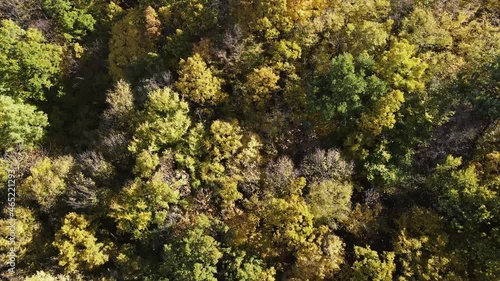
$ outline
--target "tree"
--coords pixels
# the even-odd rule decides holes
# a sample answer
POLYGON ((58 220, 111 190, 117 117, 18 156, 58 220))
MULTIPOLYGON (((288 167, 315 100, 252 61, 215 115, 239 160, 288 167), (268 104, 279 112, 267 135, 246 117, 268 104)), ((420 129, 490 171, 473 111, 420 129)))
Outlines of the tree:
POLYGON ((366 113, 362 113, 361 118, 361 123, 360 125, 362 129, 376 136, 380 134, 384 128, 392 129, 396 122, 396 118, 395 113, 397 113, 401 107, 402 104, 405 100, 402 92, 398 90, 395 90, 390 92, 385 96, 376 101, 373 106, 372 110, 366 113))
POLYGON ((199 168, 201 165, 202 157, 205 150, 204 143, 206 138, 206 134, 205 129, 202 123, 198 123, 190 128, 183 141, 183 145, 180 147, 175 155, 176 162, 189 171, 191 179, 191 183, 192 187, 196 188, 200 186, 201 180, 200 182, 199 168))
POLYGON ((188 115, 189 109, 188 104, 180 98, 178 94, 173 91, 169 88, 155 90, 149 93, 148 98, 145 105, 145 109, 141 112, 140 117, 141 122, 136 130, 132 141, 129 147, 130 151, 138 153, 142 150, 149 150, 153 152, 160 151, 168 145, 172 145, 180 141, 182 137, 187 131, 191 123, 190 119, 188 115))
POLYGON ((65 216, 62 227, 57 232, 53 244, 59 251, 59 265, 64 267, 65 271, 69 273, 74 272, 80 269, 87 270, 91 270, 103 264, 108 261, 109 257, 107 253, 108 249, 103 243, 97 243, 97 240, 89 229, 89 222, 84 216, 74 213, 70 213, 65 216))
POLYGON ((133 238, 139 240, 145 237, 148 233, 149 228, 151 224, 162 225, 166 219, 172 206, 178 203, 185 190, 189 190, 188 174, 181 170, 175 170, 173 166, 173 156, 168 150, 160 157, 147 151, 144 151, 137 156, 134 170, 137 176, 132 182, 127 183, 117 195, 111 200, 109 216, 115 220, 119 233, 131 234, 133 238))
POLYGON ((131 85, 123 80, 119 80, 115 85, 114 89, 109 91, 106 96, 106 101, 109 107, 104 113, 104 117, 111 123, 110 125, 115 129, 119 129, 133 127, 129 125, 134 123, 137 114, 134 103, 134 96, 132 92, 131 85))
POLYGON ((53 18, 62 32, 64 37, 68 41, 79 40, 89 32, 93 31, 96 21, 93 16, 88 12, 92 4, 88 4, 80 1, 58 0, 44 0, 42 3, 42 7, 49 17, 53 18))
POLYGON ((149 6, 144 10, 145 22, 146 31, 146 35, 150 40, 154 40, 157 39, 160 35, 161 27, 161 23, 159 19, 158 15, 154 9, 150 6, 149 6))
POLYGON ((216 105, 223 101, 227 96, 221 89, 221 79, 217 78, 207 66, 205 62, 199 54, 194 54, 194 56, 190 57, 186 60, 181 60, 180 63, 179 78, 175 85, 182 96, 195 103, 201 105, 216 105))
POLYGON ((316 152, 306 155, 301 164, 300 171, 308 182, 308 192, 305 197, 308 205, 314 217, 316 225, 323 224, 327 224, 334 227, 338 227, 338 224, 347 222, 351 209, 351 197, 353 189, 350 179, 353 167, 352 164, 344 160, 339 151, 332 149, 325 151, 317 148, 316 152))
MULTIPOLYGON (((263 224, 261 229, 262 233, 262 244, 264 252, 264 256, 274 256, 285 257, 287 252, 296 250, 302 245, 313 232, 313 225, 312 221, 313 217, 304 201, 297 195, 293 195, 287 199, 277 198, 269 198, 263 202, 262 211, 263 224)), ((293 183, 299 185, 304 183, 293 183)))
POLYGON ((169 183, 162 180, 161 175, 157 173, 151 180, 144 182, 138 179, 124 187, 115 199, 111 201, 109 217, 113 218, 117 224, 117 228, 120 233, 126 233, 131 234, 134 239, 140 240, 146 235, 148 229, 152 223, 162 224, 167 217, 170 206, 178 202, 180 196, 179 189, 186 184, 184 179, 174 179, 169 183))
POLYGON ((245 212, 238 210, 228 219, 228 223, 231 227, 235 237, 235 243, 243 242, 245 244, 251 245, 264 258, 278 257, 283 258, 295 252, 307 239, 312 234, 314 230, 312 219, 314 219, 308 208, 306 203, 300 195, 305 185, 305 180, 302 178, 298 178, 288 183, 288 190, 282 198, 274 197, 270 194, 266 195, 261 201, 254 197, 244 202, 245 212))
POLYGON ((317 110, 321 110, 327 122, 337 121, 338 125, 334 123, 328 127, 336 126, 337 131, 344 133, 353 129, 357 126, 357 120, 365 107, 370 106, 370 101, 375 101, 384 96, 388 92, 387 84, 374 74, 371 69, 376 62, 369 55, 365 53, 359 56, 355 59, 351 54, 347 53, 338 56, 332 60, 329 72, 323 81, 320 81, 324 92, 319 92, 317 103, 317 110))
POLYGON ((353 273, 351 279, 353 281, 366 281, 371 280, 375 281, 392 280, 396 267, 394 260, 395 256, 393 252, 384 252, 383 255, 379 255, 376 251, 371 250, 369 246, 365 248, 364 247, 354 246, 356 260, 352 266, 353 273))
POLYGON ((309 193, 306 198, 308 204, 311 212, 314 216, 315 222, 321 224, 325 223, 334 226, 338 226, 338 224, 347 222, 349 214, 351 210, 351 196, 353 191, 352 184, 345 182, 347 183, 329 180, 311 183, 309 186, 309 193))
POLYGON ((487 62, 479 65, 471 64, 476 66, 475 70, 467 69, 458 73, 458 75, 451 87, 451 91, 453 95, 464 103, 471 106, 477 115, 485 119, 494 121, 500 117, 500 103, 498 97, 498 89, 500 82, 500 54, 492 58, 487 62))
POLYGON ((55 159, 51 159, 47 157, 40 161, 30 170, 31 174, 19 187, 19 195, 24 198, 33 200, 41 206, 41 211, 48 212, 57 203, 63 193, 64 194, 67 188, 67 179, 74 162, 73 158, 69 156, 63 156, 55 159))
POLYGON ((358 167, 362 167, 362 173, 366 175, 370 181, 389 182, 395 180, 397 171, 390 161, 392 156, 388 144, 390 140, 382 132, 390 133, 397 123, 396 116, 400 111, 405 99, 402 91, 389 89, 390 84, 381 79, 374 71, 376 62, 371 56, 364 52, 355 59, 350 53, 340 55, 333 59, 328 73, 325 77, 319 80, 319 87, 323 92, 319 91, 312 105, 319 118, 315 120, 317 132, 324 136, 331 136, 331 141, 343 146, 347 155, 358 162, 358 167))
POLYGON ((141 198, 143 186, 143 183, 139 181, 135 181, 125 186, 115 199, 111 201, 110 207, 111 211, 108 215, 115 220, 117 227, 118 233, 130 233, 135 239, 140 239, 149 226, 153 218, 152 212, 149 208, 144 198, 141 198))
POLYGON ((244 85, 245 90, 252 99, 255 102, 262 105, 266 104, 271 99, 272 93, 280 88, 277 84, 279 77, 272 68, 268 67, 263 67, 256 69, 249 75, 248 75, 246 83, 244 85))
POLYGON ((283 156, 274 161, 269 162, 266 168, 266 174, 264 179, 265 194, 268 194, 274 197, 281 197, 289 195, 292 190, 290 190, 290 186, 291 182, 297 178, 297 172, 295 169, 293 161, 287 156, 283 156))
POLYGON ((200 165, 200 177, 208 186, 212 186, 216 188, 216 194, 220 196, 224 207, 232 206, 233 202, 243 197, 237 186, 246 183, 254 183, 258 181, 258 177, 255 173, 260 160, 260 151, 261 144, 259 140, 255 135, 245 134, 237 122, 229 122, 217 120, 210 125, 210 130, 204 143, 204 149, 207 153, 206 157, 200 165))
POLYGON ((61 72, 60 63, 61 65, 63 51, 62 47, 47 42, 41 32, 35 29, 23 30, 11 20, 2 20, 0 30, 0 94, 7 95, 17 99, 46 100, 47 91, 56 86, 61 72))
MULTIPOLYGON (((199 43, 201 38, 212 38, 223 33, 222 27, 226 25, 227 12, 229 3, 219 1, 215 2, 208 0, 176 0, 167 5, 163 6, 159 10, 165 25, 169 27, 165 31, 166 38, 163 48, 164 52, 163 55, 167 61, 167 65, 177 69, 180 60, 190 56, 196 53, 195 49, 193 45, 199 43)), ((210 42, 210 39, 204 42, 210 42)))
POLYGON ((373 55, 377 53, 386 46, 390 36, 390 32, 393 24, 393 20, 389 20, 382 22, 367 20, 363 20, 356 23, 348 23, 345 29, 347 42, 344 43, 343 49, 353 54, 359 54, 365 51, 373 55))
POLYGON ((42 112, 37 110, 35 106, 16 101, 11 97, 0 95, 0 151, 9 150, 18 145, 23 145, 28 148, 33 146, 41 140, 44 135, 44 130, 48 123, 47 116, 42 112))
POLYGON ((494 253, 496 248, 500 245, 500 240, 497 234, 499 230, 497 222, 499 216, 497 187, 498 183, 489 176, 482 177, 483 172, 473 164, 463 165, 462 159, 448 156, 443 164, 437 166, 435 174, 428 179, 427 185, 436 196, 438 209, 444 214, 450 223, 449 234, 457 252, 468 258, 463 262, 474 269, 468 273, 468 278, 479 278, 485 280, 493 280, 499 276, 498 265, 500 261, 494 253))
POLYGON ((253 3, 250 3, 243 2, 239 7, 234 7, 241 10, 234 12, 239 15, 238 17, 240 25, 254 33, 266 41, 270 41, 274 39, 277 39, 286 34, 293 28, 293 21, 291 16, 295 16, 292 12, 300 9, 300 5, 296 6, 290 4, 290 10, 288 10, 287 0, 274 0, 270 1, 257 1, 253 3), (287 11, 290 11, 291 15, 287 14, 287 11))
POLYGON ((216 265, 223 256, 220 244, 212 235, 210 230, 212 223, 210 219, 204 215, 200 215, 192 225, 187 229, 181 237, 174 237, 175 240, 164 245, 163 255, 162 270, 165 275, 170 277, 174 280, 199 281, 205 280, 208 281, 216 281, 217 267, 216 265))
POLYGON ((336 180, 341 181, 348 180, 353 173, 353 163, 344 159, 340 151, 333 149, 326 150, 318 149, 316 151, 305 156, 300 165, 300 173, 306 178, 308 182, 317 182, 325 180, 336 180))
POLYGON ((419 58, 415 57, 416 49, 415 45, 410 44, 406 39, 391 42, 390 49, 383 53, 376 67, 377 71, 391 86, 404 92, 413 93, 418 93, 423 91, 425 87, 425 81, 422 81, 423 76, 428 65, 419 58))
POLYGON ((233 124, 226 122, 217 120, 212 123, 210 130, 213 136, 213 144, 211 150, 211 152, 217 162, 218 161, 229 160, 243 145, 241 141, 242 138, 241 129, 237 124, 233 124))
POLYGON ((402 22, 402 29, 400 36, 407 39, 409 43, 417 45, 424 50, 443 49, 448 49, 452 47, 453 42, 453 38, 449 31, 440 19, 444 19, 448 16, 446 11, 443 15, 437 17, 433 11, 417 5, 412 12, 402 22))
POLYGON ((274 281, 275 279, 276 271, 274 267, 268 267, 263 260, 253 256, 244 251, 239 252, 230 252, 228 258, 223 258, 222 262, 225 264, 225 273, 224 278, 231 280, 254 281, 274 281))
POLYGON ((158 155, 152 153, 146 150, 143 150, 142 152, 138 154, 136 160, 136 164, 133 171, 138 177, 146 178, 150 177, 155 170, 156 168, 159 164, 159 159, 158 155))
POLYGON ((25 278, 24 280, 33 281, 68 281, 72 280, 69 276, 60 274, 58 275, 53 275, 50 273, 43 271, 37 271, 36 274, 30 276, 25 278))
POLYGON ((14 210, 15 218, 14 227, 12 227, 12 219, 8 214, 6 219, 0 220, 0 232, 1 236, 0 241, 0 246, 2 247, 2 251, 0 251, 0 257, 9 262, 9 257, 8 253, 11 248, 15 248, 16 259, 19 260, 24 258, 27 254, 27 249, 33 241, 33 239, 37 234, 41 226, 41 222, 37 220, 32 210, 21 206, 16 205, 14 210), (15 237, 15 240, 9 240, 8 237, 15 237))
POLYGON ((344 243, 341 238, 331 233, 326 226, 319 226, 303 245, 302 244, 295 255, 296 261, 292 268, 291 276, 289 280, 324 280, 333 277, 336 272, 340 269, 340 265, 344 262, 344 243))
MULTIPOLYGON (((400 229, 399 235, 394 242, 394 251, 396 255, 396 259, 401 265, 401 280, 420 280, 424 279, 437 280, 462 280, 461 272, 456 270, 453 265, 457 261, 453 261, 451 253, 447 251, 449 241, 449 237, 445 231, 442 219, 436 213, 426 209, 417 207, 401 216, 398 222, 400 229)), ((461 271, 461 266, 457 268, 461 271)))
POLYGON ((124 17, 117 21, 113 26, 111 32, 111 37, 109 43, 110 52, 108 57, 109 67, 109 72, 115 81, 126 78, 136 80, 139 73, 151 67, 155 67, 158 63, 157 59, 156 42, 158 35, 158 19, 149 7, 144 11, 138 8, 134 8, 127 11, 124 17))

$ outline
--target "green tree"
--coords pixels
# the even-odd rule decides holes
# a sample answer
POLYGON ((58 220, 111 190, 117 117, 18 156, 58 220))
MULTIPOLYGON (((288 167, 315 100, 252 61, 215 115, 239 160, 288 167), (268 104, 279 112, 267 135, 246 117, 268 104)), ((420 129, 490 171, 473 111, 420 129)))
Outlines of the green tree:
POLYGON ((485 280, 493 280, 499 276, 498 265, 500 261, 495 254, 495 250, 500 244, 498 233, 499 229, 497 222, 499 214, 498 210, 498 180, 488 176, 482 177, 483 171, 474 163, 463 165, 462 159, 448 156, 445 162, 437 166, 435 174, 430 177, 427 184, 437 198, 437 205, 440 211, 444 213, 451 226, 449 230, 451 240, 456 247, 455 251, 463 257, 468 256, 463 261, 474 269, 468 273, 468 278, 477 278, 485 280))
POLYGON ((44 135, 44 130, 48 123, 47 116, 42 112, 37 110, 34 106, 20 102, 17 102, 9 96, 0 95, 0 150, 8 150, 17 145, 23 145, 27 147, 31 147, 38 143, 44 135))
POLYGON ((80 1, 58 0, 42 0, 42 6, 47 15, 53 19, 61 30, 65 39, 69 41, 74 39, 79 40, 89 32, 93 31, 96 21, 89 11, 92 7, 92 2, 80 1))
POLYGON ((500 86, 500 55, 499 55, 490 59, 486 63, 478 65, 471 63, 471 68, 467 68, 463 71, 459 72, 451 88, 453 95, 465 104, 471 106, 475 113, 482 118, 493 121, 500 117, 500 102, 498 98, 498 90, 500 86), (472 69, 475 65, 476 67, 472 69))
POLYGON ((317 107, 323 114, 324 122, 333 123, 324 125, 330 128, 334 128, 341 133, 345 133, 357 127, 357 120, 365 108, 370 105, 369 101, 376 101, 385 95, 388 91, 387 84, 373 73, 372 68, 375 62, 366 52, 355 59, 351 54, 347 53, 337 57, 332 60, 328 75, 320 84, 324 89, 318 93, 317 107))
POLYGON ((228 265, 225 265, 225 273, 224 278, 231 280, 254 281, 275 281, 276 270, 272 267, 267 267, 265 262, 261 259, 255 257, 251 255, 244 251, 239 252, 229 252, 229 258, 223 258, 223 263, 228 265))
POLYGON ((181 237, 175 237, 176 239, 170 243, 164 244, 163 255, 162 270, 166 276, 170 277, 174 280, 201 281, 217 281, 217 264, 223 255, 220 243, 214 237, 210 230, 212 223, 210 219, 204 215, 200 215, 185 231, 181 237))
POLYGON ((145 109, 140 113, 140 117, 141 122, 136 130, 132 141, 129 147, 130 151, 138 153, 142 150, 159 151, 169 145, 172 145, 180 141, 183 136, 187 131, 191 123, 190 119, 188 115, 189 109, 188 104, 180 98, 178 94, 173 91, 169 88, 155 90, 149 93, 148 98, 145 105, 145 109))
POLYGON ((61 74, 61 65, 63 51, 62 47, 47 42, 41 32, 35 29, 24 30, 18 26, 11 20, 2 20, 0 30, 0 94, 7 95, 15 98, 37 100, 45 100, 47 95, 47 91, 56 86, 61 74))
POLYGON ((333 59, 327 76, 320 80, 316 99, 313 99, 312 105, 316 114, 313 121, 319 134, 326 137, 330 136, 331 141, 343 146, 348 156, 358 161, 358 167, 362 167, 362 172, 371 180, 387 182, 395 179, 397 170, 391 164, 391 150, 388 146, 389 140, 383 132, 390 133, 397 123, 396 117, 399 113, 405 98, 403 92, 396 90, 390 90, 389 85, 374 72, 376 61, 365 52, 355 58, 347 53, 333 59))

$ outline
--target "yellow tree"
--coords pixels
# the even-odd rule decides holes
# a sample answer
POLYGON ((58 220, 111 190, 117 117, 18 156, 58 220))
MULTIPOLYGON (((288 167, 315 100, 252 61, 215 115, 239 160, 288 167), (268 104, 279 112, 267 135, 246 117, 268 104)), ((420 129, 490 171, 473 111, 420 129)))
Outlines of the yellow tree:
POLYGON ((280 88, 277 83, 279 79, 278 74, 270 67, 262 67, 254 70, 249 74, 246 81, 243 86, 244 91, 248 93, 252 100, 261 106, 266 104, 272 97, 272 93, 280 88))
POLYGON ((297 281, 302 280, 312 281, 315 280, 324 280, 333 277, 344 261, 344 243, 341 238, 331 233, 327 226, 321 226, 315 229, 314 233, 310 235, 306 242, 301 245, 295 255, 296 261, 292 268, 289 280, 297 281))
POLYGON ((28 247, 37 233, 41 226, 40 222, 36 220, 32 210, 16 205, 15 210, 15 220, 14 225, 8 214, 6 219, 0 220, 0 236, 1 234, 0 242, 0 246, 2 249, 0 252, 0 257, 7 261, 9 261, 8 251, 14 246, 17 259, 22 259, 25 257, 28 247), (14 232, 15 240, 10 240, 11 232, 14 232))
POLYGON ((221 198, 224 206, 227 207, 233 204, 235 200, 242 198, 242 194, 238 191, 238 184, 245 182, 253 182, 258 181, 258 175, 254 174, 260 159, 260 154, 259 150, 261 146, 259 139, 254 135, 245 135, 237 122, 228 122, 217 120, 211 124, 209 133, 204 145, 205 149, 208 153, 208 157, 200 164, 201 179, 207 184, 216 186, 217 193, 221 198))
POLYGON ((175 85, 180 94, 187 99, 199 105, 216 105, 223 101, 228 96, 220 90, 222 81, 214 75, 203 59, 199 54, 195 54, 186 60, 181 60, 180 63, 179 78, 175 85))
POLYGON ((41 207, 42 211, 47 211, 57 203, 63 193, 64 194, 67 188, 67 181, 68 175, 73 166, 74 162, 73 158, 69 156, 64 156, 55 159, 45 158, 39 162, 30 170, 31 174, 19 187, 19 195, 24 198, 31 200, 35 200, 41 207))
POLYGON ((127 78, 135 66, 142 64, 147 64, 149 60, 157 57, 156 53, 156 43, 160 34, 160 24, 158 16, 153 8, 148 7, 144 10, 137 8, 128 10, 125 16, 114 24, 111 31, 111 38, 109 42, 110 53, 108 57, 109 69, 111 76, 116 80, 127 78))
POLYGON ((74 213, 70 213, 65 216, 62 227, 57 231, 53 245, 59 250, 59 265, 64 267, 65 271, 69 273, 79 270, 91 270, 103 264, 108 261, 109 257, 107 253, 108 249, 103 243, 98 243, 94 235, 89 229, 89 222, 84 216, 74 213))
POLYGON ((353 273, 352 274, 351 281, 362 281, 369 280, 378 281, 391 280, 393 279, 393 275, 396 269, 396 266, 394 262, 394 252, 384 252, 381 256, 375 251, 371 250, 369 246, 365 247, 354 246, 355 253, 356 259, 352 266, 353 273))
POLYGON ((461 280, 460 272, 456 272, 453 267, 452 253, 448 252, 449 242, 449 237, 445 230, 445 225, 443 219, 436 213, 427 209, 417 207, 412 210, 402 215, 397 222, 400 228, 399 234, 394 243, 394 251, 397 259, 401 265, 401 280, 419 280, 423 279, 434 280, 461 280))
POLYGON ((411 44, 405 39, 400 39, 402 40, 393 41, 389 49, 383 53, 376 65, 376 70, 386 82, 395 89, 401 90, 404 92, 415 93, 422 92, 425 87, 425 81, 422 81, 422 78, 428 65, 416 56, 416 46, 411 44))

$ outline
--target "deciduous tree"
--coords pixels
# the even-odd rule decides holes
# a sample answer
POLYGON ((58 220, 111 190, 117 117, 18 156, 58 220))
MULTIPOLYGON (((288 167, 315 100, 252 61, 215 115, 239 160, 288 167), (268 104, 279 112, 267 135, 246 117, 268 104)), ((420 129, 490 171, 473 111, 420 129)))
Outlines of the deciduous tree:
POLYGON ((23 145, 27 147, 32 147, 41 140, 44 135, 44 130, 48 123, 47 116, 42 112, 37 110, 35 106, 16 101, 12 98, 8 96, 0 95, 0 150, 8 150, 13 148, 18 145, 23 145))
POLYGON ((56 234, 53 244, 59 251, 59 265, 64 267, 65 271, 70 273, 80 270, 78 269, 91 270, 103 264, 108 261, 109 257, 107 253, 107 247, 102 243, 98 243, 94 235, 89 229, 89 222, 84 216, 74 213, 70 213, 65 216, 63 224, 56 234))
POLYGON ((49 90, 54 88, 60 78, 61 72, 61 65, 63 51, 62 47, 54 44, 48 43, 40 31, 33 29, 24 30, 18 26, 11 20, 2 20, 0 30, 0 94, 7 95, 15 98, 37 100, 45 100, 49 90))
POLYGON ((194 56, 190 57, 186 60, 181 60, 180 63, 179 78, 175 85, 182 96, 195 103, 201 105, 216 105, 223 101, 227 96, 227 94, 223 93, 221 89, 221 79, 216 77, 199 54, 195 54, 194 56))

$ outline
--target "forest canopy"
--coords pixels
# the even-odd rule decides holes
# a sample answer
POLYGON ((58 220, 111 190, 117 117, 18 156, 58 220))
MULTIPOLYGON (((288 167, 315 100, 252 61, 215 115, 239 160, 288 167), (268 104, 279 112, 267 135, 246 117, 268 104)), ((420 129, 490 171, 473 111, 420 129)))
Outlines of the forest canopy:
POLYGON ((10 280, 163 280, 167 281, 376 280, 418 281, 423 280, 500 280, 500 2, 492 0, 469 1, 427 0, 327 0, 9 0, 0 2, 0 165, 2 211, 0 215, 1 277, 10 280))

